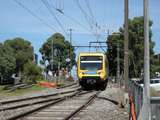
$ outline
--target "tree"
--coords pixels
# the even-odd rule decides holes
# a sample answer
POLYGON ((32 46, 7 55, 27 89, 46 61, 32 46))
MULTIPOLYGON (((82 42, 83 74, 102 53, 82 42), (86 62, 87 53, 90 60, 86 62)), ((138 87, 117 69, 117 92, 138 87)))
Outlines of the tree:
POLYGON ((4 43, 4 45, 10 47, 12 50, 15 57, 16 63, 16 65, 15 72, 18 73, 22 72, 25 64, 30 61, 33 61, 34 52, 33 51, 33 47, 32 47, 30 42, 26 40, 25 40, 22 38, 13 38, 15 39, 6 40, 4 43))
POLYGON ((26 80, 28 82, 36 83, 36 80, 40 79, 41 77, 42 79, 42 69, 38 66, 32 62, 30 61, 24 65, 23 76, 24 76, 24 80, 26 80))
POLYGON ((6 80, 10 79, 10 78, 14 72, 14 70, 16 67, 16 62, 12 49, 9 47, 0 43, 0 79, 2 80, 6 79, 6 80))
POLYGON ((75 63, 75 55, 73 46, 67 41, 65 39, 63 35, 59 33, 55 33, 55 34, 48 38, 46 42, 44 43, 40 49, 40 53, 42 54, 42 58, 44 62, 43 61, 44 65, 47 61, 49 64, 47 66, 47 70, 51 70, 55 72, 58 70, 58 64, 60 68, 65 68, 67 67, 66 62, 66 58, 70 57, 71 54, 71 65, 72 67, 75 63))
MULTIPOLYGON (((143 21, 143 17, 136 17, 134 18, 129 20, 129 76, 132 77, 140 77, 140 73, 141 73, 143 69, 143 65, 144 47, 144 32, 143 21)), ((120 28, 118 34, 119 34, 118 36, 116 32, 108 37, 108 43, 119 43, 120 45, 120 50, 121 50, 120 54, 121 68, 121 73, 123 70, 123 60, 124 56, 123 52, 124 40, 124 26, 120 28)), ((153 55, 154 55, 153 46, 154 48, 154 43, 152 40, 152 32, 151 28, 152 24, 152 21, 150 21, 149 26, 150 29, 149 34, 150 46, 151 66, 154 62, 153 55)), ((113 71, 111 71, 113 75, 116 75, 116 67, 112 66, 115 65, 116 65, 116 56, 117 58, 116 51, 117 53, 116 49, 112 56, 113 57, 112 59, 114 60, 110 61, 110 69, 113 69, 113 71)), ((108 55, 110 55, 111 54, 110 49, 107 54, 108 55)), ((151 68, 152 70, 152 67, 151 68)))
POLYGON ((110 76, 116 76, 117 64, 117 46, 119 46, 120 50, 119 55, 120 53, 120 59, 119 57, 120 63, 120 70, 122 74, 123 68, 123 55, 124 57, 123 52, 123 48, 122 50, 123 46, 123 42, 122 44, 123 40, 123 35, 121 33, 117 32, 118 33, 114 33, 111 35, 109 35, 107 39, 108 41, 107 40, 108 49, 107 54, 106 52, 108 58, 110 71, 110 76))

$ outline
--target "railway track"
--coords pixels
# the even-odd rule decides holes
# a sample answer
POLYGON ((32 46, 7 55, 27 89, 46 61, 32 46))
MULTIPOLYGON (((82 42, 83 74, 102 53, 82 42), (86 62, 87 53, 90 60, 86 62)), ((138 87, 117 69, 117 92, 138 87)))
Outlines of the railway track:
POLYGON ((57 89, 68 88, 74 88, 79 87, 79 84, 77 83, 71 83, 73 84, 64 85, 66 86, 57 87, 57 89))
POLYGON ((66 89, 66 91, 56 93, 47 95, 45 95, 23 99, 11 100, 1 102, 0 111, 0 120, 79 120, 82 118, 87 117, 88 113, 90 114, 90 110, 93 112, 91 109, 96 109, 92 106, 95 106, 95 103, 100 100, 103 101, 108 101, 111 106, 114 104, 114 105, 118 105, 119 103, 118 102, 106 97, 99 95, 100 91, 84 91, 81 89, 76 89, 70 90, 66 89), (94 100, 94 104, 90 105, 94 100))
POLYGON ((81 89, 80 88, 76 88, 78 89, 64 90, 64 91, 51 94, 43 95, 32 97, 18 99, 3 101, 0 102, 0 120, 8 120, 13 118, 13 120, 14 120, 14 116, 16 116, 20 113, 22 112, 26 112, 27 108, 29 110, 33 108, 36 109, 36 108, 44 106, 51 103, 61 101, 59 100, 64 99, 73 95, 81 91, 81 89))
MULTIPOLYGON (((67 120, 75 118, 78 113, 83 109, 86 107, 92 102, 99 92, 96 92, 90 91, 88 92, 80 92, 73 95, 68 98, 62 99, 53 104, 50 105, 43 109, 38 109, 38 111, 36 110, 29 113, 29 115, 27 114, 20 116, 19 120, 61 120, 67 120), (26 116, 27 115, 29 116, 26 116)), ((19 117, 15 118, 18 119, 18 118, 19 117)))
POLYGON ((57 88, 60 89, 64 89, 62 91, 49 94, 41 95, 30 97, 20 98, 16 99, 4 100, 6 101, 2 100, 0 101, 0 105, 5 105, 10 103, 14 103, 18 102, 31 100, 41 98, 55 96, 61 94, 66 94, 72 92, 74 92, 76 90, 80 90, 81 89, 80 86, 74 83, 75 84, 71 84, 63 87, 57 88))
MULTIPOLYGON (((59 119, 59 116, 57 116, 57 112, 60 116, 64 116, 60 118, 67 120, 74 116, 80 111, 84 108, 91 103, 98 93, 99 92, 87 91, 83 91, 77 90, 79 91, 75 91, 75 92, 68 95, 62 96, 58 98, 58 97, 55 99, 51 99, 47 101, 36 103, 29 106, 27 106, 23 107, 23 110, 20 106, 20 108, 16 107, 13 111, 11 115, 12 116, 6 116, 6 118, 0 120, 17 120, 15 119, 22 120, 33 120, 31 119, 39 120, 43 119, 47 120, 52 119, 59 119), (47 118, 44 117, 48 116, 47 117, 47 118), (52 113, 52 117, 51 115, 52 113)), ((0 114, 3 114, 2 110, 0 114)))

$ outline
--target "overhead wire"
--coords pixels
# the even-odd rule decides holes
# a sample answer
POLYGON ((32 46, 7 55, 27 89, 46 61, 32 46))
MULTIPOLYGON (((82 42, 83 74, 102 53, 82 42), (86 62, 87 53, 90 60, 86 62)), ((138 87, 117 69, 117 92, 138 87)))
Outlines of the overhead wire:
POLYGON ((46 10, 45 12, 46 7, 44 6, 43 5, 39 0, 30 0, 32 5, 34 5, 34 9, 32 8, 34 11, 35 12, 40 16, 41 15, 42 16, 46 19, 45 20, 52 25, 54 25, 54 29, 55 27, 57 32, 58 30, 58 28, 55 23, 54 19, 51 19, 52 15, 51 18, 49 15, 51 14, 46 14, 46 10), (45 17, 43 16, 45 16, 47 17, 45 17), (36 6, 35 7, 35 5, 36 5, 36 6))
POLYGON ((64 33, 67 35, 67 33, 61 22, 59 20, 55 14, 52 10, 50 5, 47 0, 41 0, 44 5, 45 5, 49 12, 53 17, 56 21, 64 33))
POLYGON ((79 0, 76 0, 76 3, 78 7, 83 14, 85 18, 86 21, 92 30, 93 27, 91 23, 90 24, 90 19, 91 19, 89 15, 88 17, 88 15, 82 7, 79 2, 79 0))
POLYGON ((49 28, 54 31, 55 31, 57 30, 46 22, 40 17, 33 12, 31 11, 33 10, 31 10, 22 3, 20 1, 16 0, 13 1, 24 9, 34 17, 37 19, 43 24, 49 28))
MULTIPOLYGON (((93 24, 95 27, 95 35, 97 42, 97 49, 98 47, 98 42, 100 38, 100 36, 102 35, 98 34, 98 29, 100 29, 100 26, 99 26, 97 21, 94 15, 90 5, 89 0, 84 0, 85 2, 91 17, 93 18, 91 19, 93 24)), ((99 44, 101 49, 104 51, 103 47, 102 49, 100 42, 99 44)))
POLYGON ((84 0, 88 9, 89 12, 91 17, 93 20, 92 19, 93 24, 96 24, 96 20, 94 16, 94 15, 90 6, 89 0, 84 0))
POLYGON ((59 9, 54 6, 53 0, 49 0, 52 2, 52 6, 56 11, 62 15, 64 15, 64 16, 72 21, 77 24, 82 28, 87 31, 89 31, 91 30, 77 20, 73 17, 69 15, 65 12, 63 10, 59 9))

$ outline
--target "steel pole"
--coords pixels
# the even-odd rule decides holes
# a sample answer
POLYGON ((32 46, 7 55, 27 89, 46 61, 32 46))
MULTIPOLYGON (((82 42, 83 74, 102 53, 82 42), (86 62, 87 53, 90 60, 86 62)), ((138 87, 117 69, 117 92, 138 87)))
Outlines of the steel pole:
POLYGON ((125 0, 125 12, 124 10, 125 14, 125 21, 124 26, 125 24, 124 37, 124 74, 125 88, 126 93, 128 90, 128 84, 129 76, 128 78, 129 74, 128 76, 129 72, 128 57, 128 0, 125 0))
POLYGON ((149 5, 148 7, 149 3, 148 0, 144 0, 144 94, 143 98, 144 96, 143 103, 143 120, 151 120, 151 115, 150 100, 150 57, 149 53, 150 55, 149 48, 149 11, 148 9, 149 5))

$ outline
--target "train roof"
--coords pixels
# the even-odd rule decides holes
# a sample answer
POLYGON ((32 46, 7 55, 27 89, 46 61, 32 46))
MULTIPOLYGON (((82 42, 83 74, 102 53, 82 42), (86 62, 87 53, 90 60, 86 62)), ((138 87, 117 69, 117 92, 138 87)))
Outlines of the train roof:
POLYGON ((103 56, 105 55, 105 54, 101 52, 82 52, 78 54, 80 55, 78 56, 90 56, 95 55, 100 56, 98 55, 103 56))

